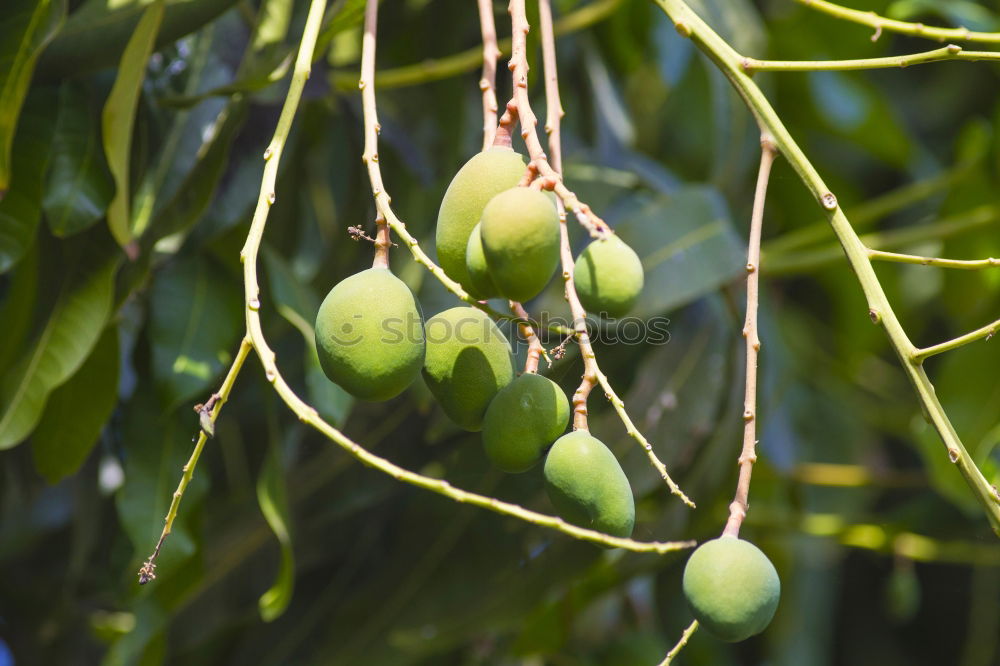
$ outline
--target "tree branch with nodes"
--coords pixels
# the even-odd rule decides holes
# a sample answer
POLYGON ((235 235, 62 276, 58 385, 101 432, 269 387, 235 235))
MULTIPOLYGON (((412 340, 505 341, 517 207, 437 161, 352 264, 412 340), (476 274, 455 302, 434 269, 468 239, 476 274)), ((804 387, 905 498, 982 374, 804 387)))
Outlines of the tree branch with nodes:
MULTIPOLYGON (((858 237, 869 254, 891 248, 902 248, 926 241, 946 239, 996 223, 1000 218, 1000 208, 989 203, 966 211, 945 217, 932 223, 863 234, 858 237)), ((792 252, 782 248, 776 251, 768 249, 774 245, 766 244, 762 252, 765 259, 766 275, 777 275, 812 270, 843 260, 843 249, 839 242, 835 241, 820 248, 792 252)), ((879 255, 874 255, 869 260, 884 259, 879 255)))
POLYGON ((758 122, 762 133, 772 137, 777 149, 793 168, 821 207, 859 282, 868 304, 868 315, 873 323, 882 327, 899 359, 906 375, 916 393, 924 414, 941 438, 950 461, 955 464, 986 514, 994 531, 1000 536, 1000 491, 987 480, 965 448, 936 395, 934 388, 917 355, 919 351, 910 340, 894 312, 872 266, 868 248, 854 230, 836 198, 782 122, 766 97, 742 66, 744 58, 693 11, 684 0, 653 0, 671 20, 680 35, 691 40, 724 74, 744 101, 758 122))
POLYGON ((685 629, 677 643, 667 654, 658 666, 670 666, 676 657, 685 646, 698 628, 699 624, 697 620, 693 620, 689 626, 685 629))
POLYGON ((496 85, 497 62, 502 52, 498 48, 492 0, 478 0, 478 8, 483 46, 482 51, 483 64, 482 75, 479 84, 483 97, 483 115, 484 119, 483 132, 483 151, 487 150, 492 145, 496 131, 498 114, 498 103, 496 93, 496 85))
POLYGON ((749 508, 749 490, 753 465, 756 461, 757 387, 758 356, 761 345, 758 328, 759 283, 760 273, 760 246, 764 208, 771 169, 777 153, 773 140, 768 134, 761 137, 761 157, 753 205, 749 235, 746 269, 747 274, 745 323, 742 333, 746 343, 745 395, 743 416, 744 426, 743 442, 739 462, 738 484, 734 498, 729 508, 729 517, 723 532, 724 536, 738 537, 740 528, 749 508))
POLYGON ((759 71, 793 72, 798 71, 841 71, 907 67, 913 65, 944 61, 1000 61, 1000 52, 978 51, 965 51, 960 45, 950 44, 941 48, 919 53, 904 55, 857 59, 818 61, 798 61, 762 60, 746 57, 741 60, 741 67, 749 74, 759 71))
POLYGON ((795 0, 801 4, 836 18, 868 26, 875 31, 871 39, 876 42, 884 31, 892 32, 940 41, 956 40, 989 43, 1000 43, 1000 33, 981 32, 973 31, 963 27, 955 28, 946 28, 929 26, 919 23, 891 19, 880 15, 873 11, 863 11, 849 8, 824 0, 795 0))
POLYGON ((977 270, 992 267, 1000 267, 1000 258, 989 258, 974 260, 962 260, 914 255, 896 253, 870 249, 868 253, 870 259, 891 262, 913 264, 961 270, 977 270))

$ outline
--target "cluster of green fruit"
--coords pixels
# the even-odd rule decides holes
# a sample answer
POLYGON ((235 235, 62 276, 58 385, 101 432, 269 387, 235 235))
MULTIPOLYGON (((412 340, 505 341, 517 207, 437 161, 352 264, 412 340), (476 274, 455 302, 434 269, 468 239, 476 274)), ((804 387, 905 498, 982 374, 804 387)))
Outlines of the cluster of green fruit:
MULTIPOLYGON (((478 308, 462 306, 448 309, 424 321, 419 304, 409 288, 386 268, 375 267, 346 278, 331 290, 318 311, 315 330, 320 363, 329 378, 353 395, 363 400, 387 400, 403 392, 420 374, 447 416, 463 430, 481 431, 485 452, 496 468, 512 473, 525 472, 544 458, 543 474, 548 495, 560 516, 572 523, 620 537, 631 536, 636 516, 630 483, 612 452, 585 429, 565 434, 570 418, 570 402, 556 382, 530 371, 516 377, 510 344, 495 323, 478 308)), ((561 230, 557 211, 550 196, 536 189, 519 186, 527 170, 522 156, 509 149, 495 148, 474 156, 455 176, 442 201, 436 234, 438 258, 445 272, 477 298, 503 297, 520 302, 535 297, 549 282, 559 262, 561 230)), ((774 567, 762 552, 750 543, 729 536, 705 543, 694 552, 685 568, 683 588, 693 614, 707 630, 725 641, 740 641, 765 629, 776 609, 780 586, 774 567)), ((643 285, 642 267, 636 254, 613 234, 590 242, 575 263, 576 290, 587 310, 621 317, 633 306, 643 285)))
MULTIPOLYGON (((630 536, 634 525, 634 503, 630 485, 616 458, 604 444, 583 430, 565 434, 570 414, 569 402, 559 385, 535 372, 516 376, 510 343, 491 319, 474 307, 454 307, 423 321, 420 306, 408 287, 386 268, 374 267, 342 280, 329 293, 317 313, 315 332, 320 363, 329 378, 353 395, 364 400, 386 400, 400 394, 420 373, 446 415, 463 429, 483 432, 484 451, 496 467, 509 472, 525 472, 545 457, 544 474, 548 493, 558 513, 568 521, 617 536, 630 536), (407 323, 401 336, 392 328, 407 323)), ((511 149, 495 148, 476 155, 457 172, 442 201, 436 234, 438 258, 445 272, 478 298, 502 297, 519 302, 535 297, 551 279, 560 259, 560 222, 552 197, 537 189, 519 186, 527 170, 523 157, 511 149)), ((578 293, 586 308, 620 317, 633 305, 642 287, 642 267, 633 250, 610 234, 591 243, 581 254, 576 264, 578 293)))
MULTIPOLYGON (((532 188, 519 186, 527 170, 522 155, 508 148, 495 147, 473 157, 460 169, 447 189, 441 204, 436 232, 437 257, 444 271, 479 299, 500 297, 524 303, 534 297, 546 286, 560 261, 560 225, 552 196, 532 188)), ((614 234, 607 234, 590 243, 577 258, 574 268, 575 286, 582 305, 589 311, 615 317, 622 317, 632 308, 643 288, 643 269, 637 254, 614 234)))

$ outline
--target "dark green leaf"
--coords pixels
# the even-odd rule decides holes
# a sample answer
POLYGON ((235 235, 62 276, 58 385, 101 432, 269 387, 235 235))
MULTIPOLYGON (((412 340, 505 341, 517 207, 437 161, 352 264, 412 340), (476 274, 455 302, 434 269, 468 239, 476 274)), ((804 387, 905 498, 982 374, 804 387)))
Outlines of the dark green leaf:
POLYGON ((197 161, 173 196, 155 216, 143 238, 143 243, 150 246, 158 240, 174 233, 185 231, 195 224, 210 205, 218 183, 229 163, 230 148, 246 117, 246 104, 241 101, 230 104, 217 117, 210 136, 201 147, 197 161))
POLYGON ((41 217, 44 178, 51 147, 52 125, 55 119, 55 96, 50 90, 42 89, 33 92, 26 103, 14 143, 14 171, 10 189, 0 202, 0 273, 9 270, 21 257, 34 240, 41 217))
POLYGON ((99 129, 90 112, 91 107, 86 88, 74 82, 66 82, 60 89, 59 111, 53 139, 52 157, 43 205, 49 227, 56 236, 69 236, 87 228, 103 216, 114 194, 114 185, 102 151, 99 129))
POLYGON ((0 339, 0 374, 4 373, 16 356, 30 330, 37 298, 39 272, 38 247, 34 245, 10 275, 7 289, 0 304, 0 322, 3 322, 4 334, 0 339))
POLYGON ((267 56, 262 59, 256 59, 250 69, 234 82, 191 96, 180 96, 163 98, 158 102, 165 107, 188 108, 212 97, 230 97, 239 94, 255 92, 261 90, 282 79, 287 73, 292 61, 292 54, 291 49, 284 47, 267 51, 267 56))
POLYGON ((261 511, 279 543, 281 551, 281 559, 277 576, 273 585, 259 599, 258 605, 261 618, 266 622, 271 622, 282 615, 291 600, 294 584, 295 568, 289 524, 289 511, 284 473, 277 442, 272 442, 260 473, 257 484, 257 497, 261 511))
POLYGON ((113 297, 113 279, 119 260, 117 255, 111 256, 104 247, 96 247, 92 242, 80 242, 63 269, 62 281, 53 304, 47 309, 44 323, 22 359, 5 377, 0 387, 0 449, 11 448, 28 436, 37 424, 50 393, 72 376, 91 352, 107 322, 113 297))
POLYGON ((119 358, 117 327, 108 326, 90 355, 77 372, 65 383, 51 393, 40 421, 32 437, 31 442, 36 468, 52 484, 76 472, 90 453, 117 401, 119 358))
MULTIPOLYGON (((107 0, 87 0, 69 16, 59 33, 42 55, 38 63, 38 73, 48 78, 64 78, 69 75, 110 66, 116 63, 136 29, 144 10, 155 0, 124 0, 112 3, 107 0)), ((205 25, 236 4, 237 0, 166 0, 165 14, 156 42, 157 48, 171 43, 205 25)))
POLYGON ((166 405, 174 406, 205 389, 230 360, 242 325, 242 292, 227 274, 206 259, 198 257, 189 257, 170 263, 156 276, 151 295, 151 315, 150 332, 153 349, 153 372, 159 394, 166 405))
POLYGON ((102 133, 105 156, 115 182, 115 193, 107 213, 109 227, 117 242, 124 248, 134 240, 130 217, 130 159, 132 143, 132 134, 138 102, 146 72, 146 67, 164 14, 164 0, 155 0, 144 12, 122 55, 114 85, 104 107, 102 115, 102 133))
POLYGON ((0 18, 0 199, 11 184, 13 143, 18 120, 32 77, 38 55, 55 34, 64 19, 66 10, 66 0, 8 0, 4 3, 3 14, 0 18))
POLYGON ((734 229, 724 202, 714 189, 702 187, 687 187, 671 197, 658 197, 631 208, 621 216, 615 231, 640 255, 645 271, 645 285, 636 308, 636 315, 658 314, 689 302, 715 289, 743 273, 745 251, 734 229))

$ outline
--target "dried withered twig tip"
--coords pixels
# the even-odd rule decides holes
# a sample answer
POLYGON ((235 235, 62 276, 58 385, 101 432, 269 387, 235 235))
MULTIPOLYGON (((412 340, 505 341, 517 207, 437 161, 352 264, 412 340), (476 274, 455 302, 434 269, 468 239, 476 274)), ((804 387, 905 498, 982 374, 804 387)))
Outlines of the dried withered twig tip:
POLYGON ((140 585, 144 585, 152 580, 156 578, 155 571, 156 564, 151 559, 146 561, 138 573, 140 585))

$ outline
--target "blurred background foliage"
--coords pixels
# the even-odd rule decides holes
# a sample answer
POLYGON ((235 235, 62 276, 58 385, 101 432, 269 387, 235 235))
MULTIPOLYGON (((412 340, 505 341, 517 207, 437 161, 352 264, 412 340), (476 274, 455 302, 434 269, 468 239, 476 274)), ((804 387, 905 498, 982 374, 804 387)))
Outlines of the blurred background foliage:
MULTIPOLYGON (((239 255, 307 4, 301 0, 6 0, 0 12, 0 283, 0 664, 546 664, 655 665, 691 619, 679 591, 684 554, 659 557, 605 550, 419 491, 362 467, 284 410, 252 357, 221 416, 160 559, 157 581, 140 588, 134 574, 153 546, 199 423, 191 405, 207 400, 235 352, 243 328, 239 255)), ((982 666, 1000 663, 1000 546, 920 409, 816 205, 786 164, 777 162, 765 217, 760 450, 745 533, 776 561, 785 591, 769 631, 735 647, 697 633, 678 661, 683 664, 948 664, 982 666)), ((640 0, 556 0, 567 180, 641 253, 648 273, 639 315, 670 317, 667 345, 599 344, 598 355, 638 423, 699 509, 692 513, 669 495, 598 392, 592 401, 592 430, 619 455, 637 496, 637 539, 707 539, 719 533, 734 486, 742 415, 742 263, 758 148, 755 124, 723 78, 651 3, 640 0)), ((282 166, 262 257, 262 316, 285 376, 321 413, 357 441, 398 463, 473 490, 550 512, 538 469, 516 477, 491 472, 476 435, 456 430, 419 385, 387 404, 356 404, 319 372, 310 329, 319 300, 335 282, 370 264, 371 246, 350 241, 348 225, 373 226, 374 208, 361 163, 361 112, 357 86, 363 1, 334 0, 328 10, 317 58, 282 166)), ((759 81, 857 226, 883 249, 961 258, 1000 256, 998 184, 1000 99, 996 64, 944 63, 873 73, 758 74, 759 81)), ((382 6, 378 57, 382 168, 397 211, 429 250, 439 200, 453 173, 480 145, 479 31, 474 2, 389 0, 382 6)), ((835 21, 787 0, 698 0, 690 4, 743 53, 787 59, 855 58, 924 50, 928 43, 835 21)), ((877 269, 914 342, 927 346, 994 320, 1000 310, 1000 271, 957 272, 886 263, 877 269)), ((995 342, 981 342, 927 362, 939 394, 965 442, 992 482, 1000 482, 1000 353, 995 342)), ((1000 30, 1000 2, 856 1, 854 6, 936 24, 1000 30)), ((399 248, 392 267, 419 295, 427 314, 455 305, 454 299, 399 248)), ((582 366, 573 350, 547 372, 571 392, 582 366)), ((565 317, 559 283, 528 307, 565 317)), ((543 109, 537 31, 531 32, 535 109, 543 109)), ((504 5, 495 3, 501 37, 510 35, 504 5)))

